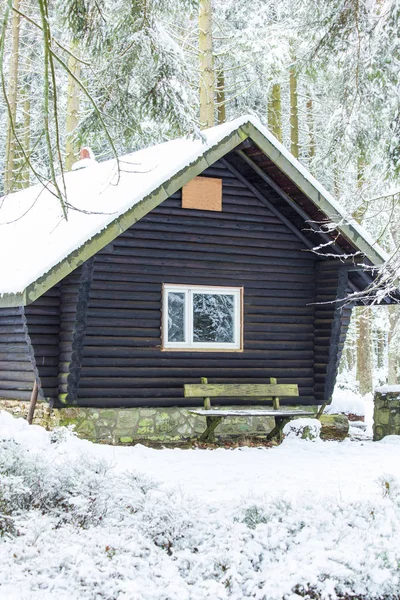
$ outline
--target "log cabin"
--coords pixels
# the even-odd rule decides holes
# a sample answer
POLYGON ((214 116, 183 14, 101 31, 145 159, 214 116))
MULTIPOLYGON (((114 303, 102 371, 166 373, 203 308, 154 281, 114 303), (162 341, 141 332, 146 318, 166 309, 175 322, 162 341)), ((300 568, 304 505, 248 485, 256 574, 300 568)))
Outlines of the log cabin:
POLYGON ((0 399, 18 401, 28 401, 35 381, 40 399, 56 409, 76 407, 96 410, 146 408, 158 411, 189 406, 183 394, 183 384, 199 382, 202 376, 215 383, 261 383, 275 376, 279 383, 297 383, 301 392, 296 405, 311 406, 330 401, 352 307, 347 295, 365 290, 373 279, 373 268, 385 263, 385 253, 333 198, 255 117, 245 117, 204 131, 200 139, 177 139, 101 163, 84 157, 77 170, 65 174, 67 221, 52 187, 39 184, 0 199, 0 399))

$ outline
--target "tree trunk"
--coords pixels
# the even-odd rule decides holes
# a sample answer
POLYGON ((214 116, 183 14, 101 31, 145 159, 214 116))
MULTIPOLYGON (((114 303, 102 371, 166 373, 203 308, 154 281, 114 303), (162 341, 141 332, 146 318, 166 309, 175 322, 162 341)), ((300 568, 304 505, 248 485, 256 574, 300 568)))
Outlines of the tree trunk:
MULTIPOLYGON (((31 129, 31 103, 30 99, 31 89, 30 83, 26 82, 23 89, 23 101, 22 105, 23 111, 23 134, 21 139, 26 156, 30 157, 31 129)), ((30 183, 30 168, 21 152, 21 169, 19 175, 19 183, 21 188, 29 187, 30 183)))
MULTIPOLYGON (((9 112, 7 122, 6 136, 5 163, 4 192, 8 193, 12 190, 14 181, 15 157, 17 144, 14 131, 16 126, 17 108, 18 69, 19 65, 19 49, 20 27, 20 15, 14 11, 12 18, 12 30, 11 34, 12 38, 12 45, 10 59, 8 89, 7 94, 9 106, 9 112)), ((20 0, 14 0, 13 6, 19 11, 20 6, 20 0)))
POLYGON ((373 369, 371 346, 370 308, 365 307, 357 307, 357 314, 358 333, 357 342, 357 379, 359 386, 360 394, 364 395, 372 391, 373 385, 372 375, 373 369))
POLYGON ((399 307, 396 305, 391 305, 388 307, 389 317, 388 348, 388 384, 394 385, 398 383, 398 376, 399 358, 398 353, 399 349, 396 340, 396 328, 398 327, 399 317, 399 307))
POLYGON ((223 124, 226 120, 225 97, 225 83, 224 72, 222 67, 220 67, 217 72, 217 86, 216 90, 217 110, 217 120, 218 124, 223 124))
POLYGON ((297 78, 294 68, 295 67, 291 67, 290 72, 290 130, 291 148, 291 152, 295 158, 299 158, 299 128, 298 105, 297 78))
MULTIPOLYGON (((66 169, 71 170, 72 165, 77 161, 79 149, 76 147, 76 143, 74 139, 74 133, 78 125, 79 113, 79 87, 78 85, 71 75, 68 75, 67 105, 66 126, 66 169)), ((77 59, 70 55, 69 57, 68 66, 71 72, 78 78, 80 77, 80 63, 77 59)), ((72 54, 77 55, 78 49, 78 43, 74 41, 71 44, 70 50, 72 54)))
POLYGON ((277 84, 273 84, 271 94, 268 103, 268 125, 270 130, 277 139, 282 143, 282 128, 281 105, 281 93, 280 84, 275 83, 277 84))
POLYGON ((307 115, 309 138, 309 157, 311 161, 314 157, 316 152, 316 145, 314 131, 314 123, 313 106, 313 102, 311 97, 309 97, 306 104, 307 115))
POLYGON ((212 21, 212 0, 200 0, 199 15, 199 49, 200 71, 200 123, 202 129, 208 128, 214 126, 214 81, 213 58, 212 21))

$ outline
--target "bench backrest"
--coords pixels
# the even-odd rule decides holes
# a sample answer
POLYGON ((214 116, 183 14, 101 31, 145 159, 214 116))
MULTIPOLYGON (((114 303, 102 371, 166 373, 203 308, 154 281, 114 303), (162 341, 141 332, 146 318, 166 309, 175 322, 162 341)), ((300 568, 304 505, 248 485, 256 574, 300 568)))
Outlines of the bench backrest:
POLYGON ((298 397, 299 393, 297 384, 277 384, 275 378, 271 378, 271 384, 208 384, 207 379, 202 377, 202 384, 184 384, 184 396, 187 398, 204 398, 204 405, 207 410, 211 407, 210 397, 240 398, 244 401, 251 401, 256 398, 260 401, 271 400, 273 401, 274 408, 279 408, 279 397, 298 397))

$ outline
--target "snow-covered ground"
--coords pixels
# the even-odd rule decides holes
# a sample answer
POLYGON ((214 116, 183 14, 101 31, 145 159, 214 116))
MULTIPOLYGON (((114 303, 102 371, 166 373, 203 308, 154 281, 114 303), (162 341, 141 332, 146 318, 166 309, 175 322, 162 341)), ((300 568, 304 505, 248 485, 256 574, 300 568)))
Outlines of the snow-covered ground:
POLYGON ((390 437, 381 442, 312 442, 287 438, 280 447, 205 450, 153 449, 142 447, 110 447, 79 440, 65 431, 50 433, 0 411, 0 598, 10 600, 167 600, 240 599, 293 600, 301 598, 397 598, 399 586, 400 542, 400 438, 390 437))

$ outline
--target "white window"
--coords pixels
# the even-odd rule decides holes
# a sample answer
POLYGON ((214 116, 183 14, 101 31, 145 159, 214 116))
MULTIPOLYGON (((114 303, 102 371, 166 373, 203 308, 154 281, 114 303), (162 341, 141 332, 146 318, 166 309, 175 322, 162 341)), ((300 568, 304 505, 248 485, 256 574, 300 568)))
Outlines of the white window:
POLYGON ((163 288, 163 347, 174 349, 214 349, 237 350, 241 349, 241 302, 242 288, 184 286, 165 284, 163 288))

